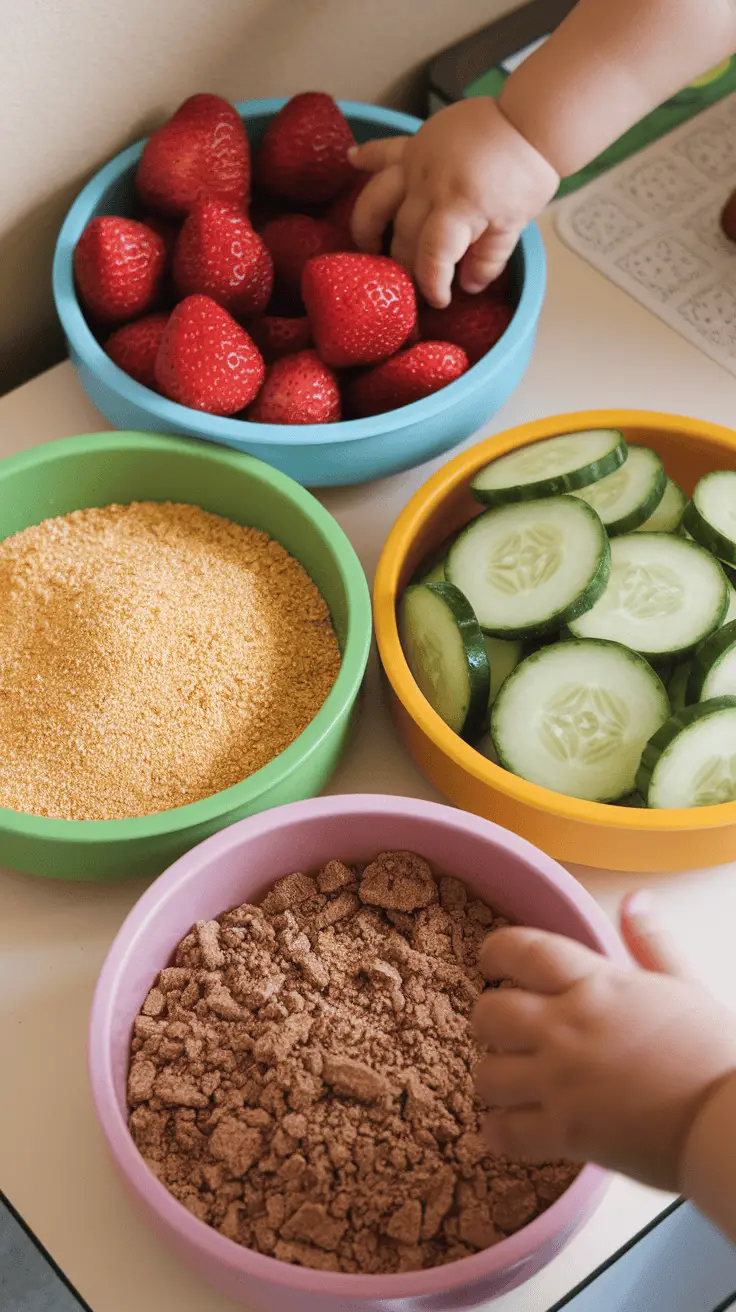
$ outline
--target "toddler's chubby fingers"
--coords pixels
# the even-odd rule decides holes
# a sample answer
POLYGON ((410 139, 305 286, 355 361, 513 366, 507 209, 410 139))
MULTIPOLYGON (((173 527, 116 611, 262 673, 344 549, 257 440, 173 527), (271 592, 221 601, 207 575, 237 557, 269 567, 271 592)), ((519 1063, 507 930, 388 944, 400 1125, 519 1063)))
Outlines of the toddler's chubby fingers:
POLYGON ((517 243, 519 234, 516 230, 496 231, 490 228, 481 237, 470 246, 460 266, 459 275, 460 286, 467 293, 476 294, 485 290, 503 271, 517 243))
POLYGON ((654 901, 647 890, 637 890, 626 897, 621 907, 620 916, 622 935, 634 959, 646 970, 669 975, 694 982, 692 973, 673 945, 657 923, 654 901))
POLYGON ((430 202, 420 196, 414 196, 410 194, 403 202, 394 219, 391 256, 413 273, 416 260, 417 243, 430 209, 430 202))
POLYGON ((354 207, 351 225, 353 239, 360 250, 379 254, 383 232, 400 207, 404 199, 406 182, 403 169, 398 165, 393 165, 374 175, 360 194, 354 207))
POLYGON ((539 1104, 539 1093, 536 1062, 533 1057, 526 1055, 488 1055, 480 1062, 475 1072, 475 1085, 478 1096, 487 1107, 500 1108, 536 1108, 539 1104))
POLYGON ((482 1124, 483 1135, 491 1152, 499 1156, 518 1160, 545 1161, 555 1160, 565 1155, 551 1120, 542 1110, 532 1109, 510 1111, 490 1112, 484 1116, 482 1124))
POLYGON ((429 303, 436 308, 445 308, 450 302, 455 269, 476 235, 467 220, 447 210, 433 209, 427 217, 418 239, 415 266, 416 279, 421 291, 429 303))
POLYGON ((498 1052, 517 1053, 529 1053, 537 1050, 544 1032, 544 1019, 548 1004, 539 996, 516 989, 489 988, 483 993, 474 1006, 472 1017, 472 1028, 477 1041, 484 1047, 498 1052))
POLYGON ((531 928, 510 927, 497 930, 487 937, 479 952, 479 966, 488 980, 510 979, 523 989, 542 994, 552 995, 565 992, 580 980, 605 967, 605 963, 599 954, 571 939, 562 936, 531 928))
POLYGON ((395 164, 401 164, 409 140, 407 136, 372 140, 361 145, 351 148, 348 155, 350 163, 356 168, 368 172, 379 172, 395 164))

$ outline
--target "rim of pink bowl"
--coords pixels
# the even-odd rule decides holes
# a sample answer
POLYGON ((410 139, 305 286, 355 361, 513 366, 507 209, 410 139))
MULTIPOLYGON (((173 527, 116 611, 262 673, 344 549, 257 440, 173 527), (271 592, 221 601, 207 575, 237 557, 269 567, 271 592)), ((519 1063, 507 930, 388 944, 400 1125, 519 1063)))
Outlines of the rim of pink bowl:
POLYGON ((118 1105, 110 1060, 111 1004, 140 928, 187 882, 197 879, 213 859, 240 845, 241 836, 299 827, 304 819, 328 821, 358 811, 379 817, 390 814, 431 820, 478 836, 487 835, 497 846, 535 866, 590 925, 606 957, 624 964, 628 958, 610 922, 591 895, 564 868, 535 845, 488 820, 439 803, 381 794, 332 795, 288 804, 240 821, 197 845, 159 876, 133 907, 118 932, 100 973, 92 1004, 88 1040, 88 1070, 96 1113, 115 1163, 149 1209, 197 1251, 235 1273, 297 1292, 379 1300, 393 1300, 445 1293, 509 1270, 526 1260, 578 1218, 599 1191, 609 1172, 587 1164, 573 1183, 541 1216, 493 1247, 454 1263, 417 1272, 378 1276, 322 1272, 285 1263, 236 1244, 187 1211, 152 1174, 134 1143, 118 1105))

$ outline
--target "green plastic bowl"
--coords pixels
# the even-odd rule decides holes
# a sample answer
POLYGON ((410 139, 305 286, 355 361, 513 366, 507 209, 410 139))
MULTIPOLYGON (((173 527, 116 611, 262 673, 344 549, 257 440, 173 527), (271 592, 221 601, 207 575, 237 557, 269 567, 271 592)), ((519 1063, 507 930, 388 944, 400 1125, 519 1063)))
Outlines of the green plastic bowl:
POLYGON ((3 538, 48 518, 83 508, 140 500, 171 501, 194 504, 239 523, 267 531, 303 565, 328 603, 343 657, 339 675, 324 705, 303 733, 278 757, 243 781, 202 801, 148 816, 108 821, 67 821, 34 816, 0 808, 0 863, 22 871, 62 879, 93 881, 156 874, 196 844, 234 821, 278 805, 315 796, 327 782, 343 751, 366 666, 372 633, 370 602, 366 580, 353 548, 331 515, 311 495, 289 477, 254 458, 187 441, 141 433, 120 432, 88 435, 57 441, 0 461, 0 533, 3 538))

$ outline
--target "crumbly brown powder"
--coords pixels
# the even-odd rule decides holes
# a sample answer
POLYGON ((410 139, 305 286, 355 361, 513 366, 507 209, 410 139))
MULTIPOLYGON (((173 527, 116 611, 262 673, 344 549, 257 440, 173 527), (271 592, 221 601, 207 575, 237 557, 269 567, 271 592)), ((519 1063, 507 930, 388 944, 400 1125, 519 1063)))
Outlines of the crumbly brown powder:
POLYGON ((567 1188, 579 1169, 567 1163, 520 1164, 492 1157, 484 1145, 471 1073, 480 1053, 470 1033, 469 1012, 485 984, 476 962, 485 935, 505 922, 453 877, 436 878, 421 856, 383 852, 362 872, 332 860, 315 878, 297 872, 279 881, 259 906, 244 905, 193 927, 151 989, 135 1022, 128 1086, 130 1132, 150 1168, 192 1213, 238 1243, 289 1262, 335 1272, 392 1273, 450 1263, 494 1244, 532 1220, 567 1188))
POLYGON ((249 776, 290 745, 320 710, 339 672, 340 654, 326 604, 301 565, 265 533, 233 523, 190 505, 136 503, 82 510, 25 530, 0 543, 0 806, 34 814, 69 819, 110 819, 148 814, 200 800, 249 776))

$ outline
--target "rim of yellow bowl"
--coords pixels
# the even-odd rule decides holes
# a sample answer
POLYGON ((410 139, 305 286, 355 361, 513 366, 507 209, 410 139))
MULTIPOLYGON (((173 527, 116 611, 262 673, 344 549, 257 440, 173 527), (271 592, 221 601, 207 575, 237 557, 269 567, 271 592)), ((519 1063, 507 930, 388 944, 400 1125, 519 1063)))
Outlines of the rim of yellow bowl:
POLYGON ((396 602, 400 575, 414 540, 436 510, 458 486, 466 485, 484 463, 509 451, 547 437, 587 428, 652 429, 662 433, 686 433, 696 439, 706 439, 736 457, 736 431, 689 417, 644 410, 604 409, 566 413, 530 422, 490 436, 458 454, 417 490, 393 525, 379 559, 374 584, 374 619, 377 643, 382 665, 393 691, 418 727, 450 760, 480 782, 518 802, 572 821, 615 829, 639 829, 648 832, 721 828, 736 821, 736 801, 696 808, 663 810, 628 808, 576 799, 527 781, 494 764, 454 733, 427 702, 413 679, 401 647, 396 617, 396 602))

